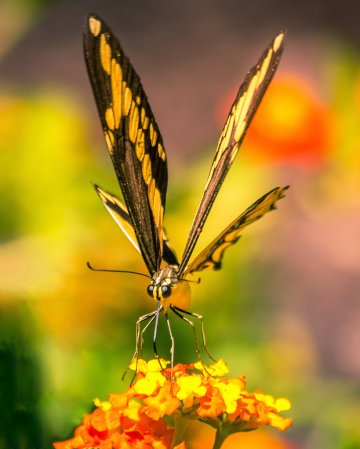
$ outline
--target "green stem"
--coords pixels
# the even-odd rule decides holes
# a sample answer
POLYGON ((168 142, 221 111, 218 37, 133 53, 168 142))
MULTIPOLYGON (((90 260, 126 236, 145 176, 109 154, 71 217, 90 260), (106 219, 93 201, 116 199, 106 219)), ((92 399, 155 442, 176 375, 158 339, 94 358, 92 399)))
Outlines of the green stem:
POLYGON ((225 440, 229 435, 229 432, 225 429, 222 427, 221 427, 217 430, 214 444, 213 449, 220 449, 222 445, 225 440))
POLYGON ((179 414, 174 416, 174 433, 171 446, 171 449, 178 445, 182 442, 182 437, 190 418, 189 414, 184 416, 181 412, 179 414))

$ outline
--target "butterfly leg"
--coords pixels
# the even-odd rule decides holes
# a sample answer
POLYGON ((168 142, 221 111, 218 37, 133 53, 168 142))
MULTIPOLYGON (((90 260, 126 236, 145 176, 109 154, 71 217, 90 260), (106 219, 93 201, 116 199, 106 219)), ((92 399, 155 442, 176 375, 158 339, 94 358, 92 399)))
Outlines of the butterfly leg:
POLYGON ((157 303, 157 309, 155 313, 155 324, 153 340, 153 346, 156 359, 157 359, 162 371, 165 372, 164 370, 165 370, 161 363, 160 359, 157 352, 156 342, 158 326, 159 316, 160 312, 164 309, 163 308, 160 304, 160 300, 158 300, 157 303))
POLYGON ((190 312, 175 307, 173 308, 180 312, 194 317, 200 319, 201 323, 202 335, 204 349, 205 349, 210 359, 214 361, 216 363, 217 361, 211 355, 206 345, 206 341, 204 328, 203 317, 200 315, 190 312))
MULTIPOLYGON (((125 376, 134 360, 136 359, 136 367, 134 376, 131 382, 131 385, 137 373, 137 366, 139 350, 140 328, 142 322, 151 319, 150 323, 148 323, 144 330, 148 327, 148 325, 152 322, 156 315, 157 311, 145 315, 139 318, 136 324, 136 347, 135 352, 132 358, 130 363, 126 369, 122 377, 122 380, 124 380, 125 376)), ((141 339, 142 337, 142 333, 141 333, 141 339)))
POLYGON ((140 344, 140 359, 142 359, 143 350, 143 346, 144 340, 143 335, 146 330, 154 320, 156 315, 156 312, 154 312, 154 315, 146 325, 143 329, 141 333, 140 344))
POLYGON ((181 309, 179 309, 175 307, 170 307, 173 312, 182 319, 190 325, 192 326, 194 334, 196 345, 198 355, 201 363, 205 371, 211 376, 211 375, 207 370, 202 358, 198 341, 196 330, 194 325, 192 321, 189 320, 179 313, 178 310, 181 310, 182 312, 186 312, 181 309))
POLYGON ((174 357, 174 340, 171 329, 169 318, 167 313, 166 311, 165 315, 168 327, 171 340, 172 343, 171 348, 171 380, 173 379, 173 375, 174 357))

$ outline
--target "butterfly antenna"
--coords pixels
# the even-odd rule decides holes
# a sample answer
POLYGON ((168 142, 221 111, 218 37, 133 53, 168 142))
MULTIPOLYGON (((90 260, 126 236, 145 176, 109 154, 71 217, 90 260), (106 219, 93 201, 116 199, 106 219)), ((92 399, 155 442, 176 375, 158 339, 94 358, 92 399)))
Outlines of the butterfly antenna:
POLYGON ((146 277, 151 279, 151 277, 145 274, 140 273, 136 272, 119 270, 114 270, 100 269, 92 267, 88 261, 87 264, 87 265, 89 269, 93 271, 110 272, 127 273, 139 275, 146 277))

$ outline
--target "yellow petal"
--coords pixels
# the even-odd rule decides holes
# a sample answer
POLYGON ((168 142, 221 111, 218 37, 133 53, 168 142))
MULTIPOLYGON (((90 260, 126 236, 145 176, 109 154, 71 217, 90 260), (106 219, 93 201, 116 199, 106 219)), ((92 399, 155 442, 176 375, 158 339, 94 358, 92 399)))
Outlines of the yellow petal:
POLYGON ((153 359, 149 361, 147 365, 148 369, 148 371, 157 372, 162 371, 162 370, 161 366, 165 368, 170 362, 163 359, 160 359, 161 367, 158 360, 157 359, 153 359))
POLYGON ((99 398, 95 398, 93 401, 96 406, 100 408, 104 411, 111 409, 112 406, 110 402, 109 401, 105 401, 101 402, 99 398))
POLYGON ((289 400, 285 398, 280 398, 276 400, 274 405, 277 411, 279 412, 288 410, 291 408, 291 404, 289 400))

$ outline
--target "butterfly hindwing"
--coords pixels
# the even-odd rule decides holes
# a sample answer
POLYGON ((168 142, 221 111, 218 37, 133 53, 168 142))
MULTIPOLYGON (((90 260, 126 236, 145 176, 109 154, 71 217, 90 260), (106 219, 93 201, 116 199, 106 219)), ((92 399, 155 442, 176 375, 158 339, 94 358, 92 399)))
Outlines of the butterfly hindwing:
POLYGON ((174 249, 170 241, 167 236, 167 235, 164 228, 163 233, 163 255, 162 257, 163 261, 170 265, 179 265, 178 259, 174 249))
POLYGON ((283 50, 285 33, 283 30, 279 35, 275 37, 258 62, 248 73, 243 83, 240 87, 235 100, 232 106, 219 141, 215 155, 202 198, 194 219, 180 265, 179 272, 183 273, 209 213, 213 203, 229 169, 236 156, 253 117, 268 86, 273 76, 278 64, 283 50))
MULTIPOLYGON (((102 202, 128 238, 138 251, 141 252, 137 242, 135 232, 132 226, 130 217, 127 209, 124 203, 114 195, 112 195, 93 183, 93 186, 100 198, 102 202)), ((173 264, 178 265, 176 254, 163 228, 163 260, 168 264, 173 264)))
POLYGON ((197 272, 205 270, 217 270, 221 268, 222 258, 226 249, 236 243, 240 238, 239 233, 247 226, 260 218, 266 213, 275 209, 275 202, 284 197, 284 191, 289 187, 279 188, 279 187, 272 190, 259 199, 239 216, 215 239, 204 249, 184 271, 184 276, 189 273, 197 272))
POLYGON ((107 192, 95 184, 93 182, 93 186, 98 195, 103 203, 114 219, 137 250, 141 253, 136 237, 131 221, 128 211, 124 203, 120 201, 117 197, 107 192))
POLYGON ((89 14, 86 19, 84 33, 84 46, 86 63, 103 130, 112 161, 124 198, 138 245, 150 274, 154 273, 160 268, 163 244, 163 221, 167 184, 167 164, 163 141, 151 110, 139 77, 110 29, 101 18, 94 14, 89 14))

